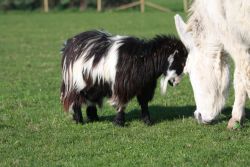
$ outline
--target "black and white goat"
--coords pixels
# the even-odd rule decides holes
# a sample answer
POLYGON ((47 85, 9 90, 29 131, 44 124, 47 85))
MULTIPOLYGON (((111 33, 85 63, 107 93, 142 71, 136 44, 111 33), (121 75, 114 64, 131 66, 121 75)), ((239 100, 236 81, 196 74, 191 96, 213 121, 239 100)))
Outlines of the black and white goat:
POLYGON ((61 100, 66 111, 73 110, 73 117, 76 122, 83 123, 81 108, 81 104, 86 104, 87 108, 86 112, 89 120, 92 121, 98 120, 97 110, 96 105, 102 106, 103 97, 108 97, 110 102, 117 109, 117 114, 114 120, 115 125, 124 126, 125 120, 125 115, 124 111, 127 103, 136 96, 141 108, 142 120, 147 124, 151 124, 148 108, 148 102, 152 100, 156 86, 158 78, 162 75, 161 87, 164 93, 167 87, 167 83, 175 85, 180 81, 187 56, 187 51, 181 41, 173 37, 167 36, 157 36, 150 40, 144 40, 133 37, 125 36, 113 36, 105 32, 92 30, 85 32, 68 39, 62 51, 62 75, 63 79, 61 89, 61 100))

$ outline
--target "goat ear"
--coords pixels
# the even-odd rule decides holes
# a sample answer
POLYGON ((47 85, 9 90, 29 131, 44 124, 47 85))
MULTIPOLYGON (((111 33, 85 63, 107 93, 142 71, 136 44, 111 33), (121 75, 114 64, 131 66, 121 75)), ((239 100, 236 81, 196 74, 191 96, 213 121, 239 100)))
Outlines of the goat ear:
POLYGON ((183 20, 180 15, 176 14, 178 15, 175 15, 174 20, 175 18, 175 23, 178 34, 181 40, 188 49, 191 49, 194 45, 193 38, 190 32, 187 32, 187 26, 185 22, 183 20))

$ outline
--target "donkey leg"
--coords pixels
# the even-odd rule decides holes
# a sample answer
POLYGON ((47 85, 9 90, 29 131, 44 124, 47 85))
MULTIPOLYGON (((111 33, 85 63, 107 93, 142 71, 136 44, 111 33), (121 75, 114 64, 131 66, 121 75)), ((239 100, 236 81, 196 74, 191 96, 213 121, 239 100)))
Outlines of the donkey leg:
POLYGON ((236 67, 234 75, 234 83, 235 95, 235 99, 232 112, 232 118, 229 120, 227 128, 232 129, 236 128, 237 123, 243 124, 242 123, 242 121, 245 115, 245 108, 244 110, 246 100, 247 92, 246 93, 246 88, 242 79, 242 77, 245 77, 242 75, 242 71, 240 70, 236 67))
POLYGON ((115 126, 116 125, 122 127, 125 125, 125 111, 124 113, 125 107, 117 107, 117 115, 115 117, 113 122, 115 126))
POLYGON ((88 118, 89 123, 90 122, 99 121, 99 118, 97 113, 97 109, 95 105, 89 105, 88 107, 87 105, 86 114, 88 118))

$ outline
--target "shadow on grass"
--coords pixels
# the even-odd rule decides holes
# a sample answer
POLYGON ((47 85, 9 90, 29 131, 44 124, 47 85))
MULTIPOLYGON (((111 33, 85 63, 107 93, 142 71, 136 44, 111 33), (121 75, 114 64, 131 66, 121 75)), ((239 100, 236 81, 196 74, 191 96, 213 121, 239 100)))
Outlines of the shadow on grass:
MULTIPOLYGON (((225 116, 218 120, 220 121, 218 122, 228 120, 231 118, 232 112, 232 107, 227 107, 222 111, 222 115, 223 115, 225 116)), ((250 109, 246 108, 245 109, 245 115, 246 113, 245 117, 247 121, 248 120, 250 119, 250 109)))
MULTIPOLYGON (((155 125, 156 124, 165 121, 169 121, 177 119, 181 119, 185 118, 192 117, 196 107, 195 106, 191 106, 171 107, 157 106, 159 105, 155 106, 150 106, 149 109, 151 118, 155 125)), ((126 111, 126 121, 127 123, 131 122, 135 120, 140 120, 140 116, 141 112, 139 109, 134 109, 130 111, 126 111)), ((220 116, 218 120, 214 122, 216 124, 224 121, 228 121, 231 117, 232 107, 226 107, 222 112, 222 116, 220 116)), ((115 116, 116 115, 110 115, 108 116, 104 116, 100 117, 100 120, 103 121, 110 121, 112 122, 115 116)), ((250 118, 250 109, 245 108, 246 114, 246 120, 247 122, 250 118)))
MULTIPOLYGON (((168 120, 181 119, 189 117, 193 117, 193 113, 195 109, 195 106, 190 106, 172 107, 157 106, 159 105, 155 106, 150 106, 149 109, 150 114, 151 118, 154 123, 155 124, 168 120)), ((126 112, 126 122, 130 122, 134 120, 140 120, 140 116, 141 112, 139 109, 133 109, 135 110, 127 111, 126 112)), ((100 117, 100 120, 103 121, 113 121, 115 115, 110 115, 108 116, 104 116, 100 117)))

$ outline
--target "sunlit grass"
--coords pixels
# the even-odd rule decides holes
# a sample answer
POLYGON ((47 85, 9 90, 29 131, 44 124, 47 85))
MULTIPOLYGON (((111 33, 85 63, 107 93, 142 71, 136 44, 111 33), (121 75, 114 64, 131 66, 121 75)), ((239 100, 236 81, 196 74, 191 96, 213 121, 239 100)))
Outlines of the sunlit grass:
POLYGON ((114 127, 111 122, 115 114, 114 109, 107 104, 99 112, 102 121, 83 125, 77 125, 69 119, 68 115, 63 113, 59 100, 59 90, 61 78, 60 65, 60 49, 64 40, 79 32, 91 29, 104 29, 114 34, 131 35, 142 37, 151 37, 157 34, 176 34, 173 18, 174 13, 147 12, 142 15, 138 12, 100 13, 88 12, 90 13, 53 13, 49 14, 35 13, 14 14, 0 15, 0 166, 248 166, 250 162, 250 132, 249 121, 245 123, 245 127, 239 131, 230 131, 225 128, 230 115, 233 98, 232 89, 227 104, 227 111, 222 114, 218 123, 210 126, 198 125, 192 116, 195 106, 192 90, 187 75, 178 87, 174 88, 169 87, 166 96, 161 95, 158 87, 154 98, 150 105, 150 109, 155 125, 151 127, 145 126, 139 119, 139 106, 134 99, 126 109, 127 126, 123 128, 114 127))

